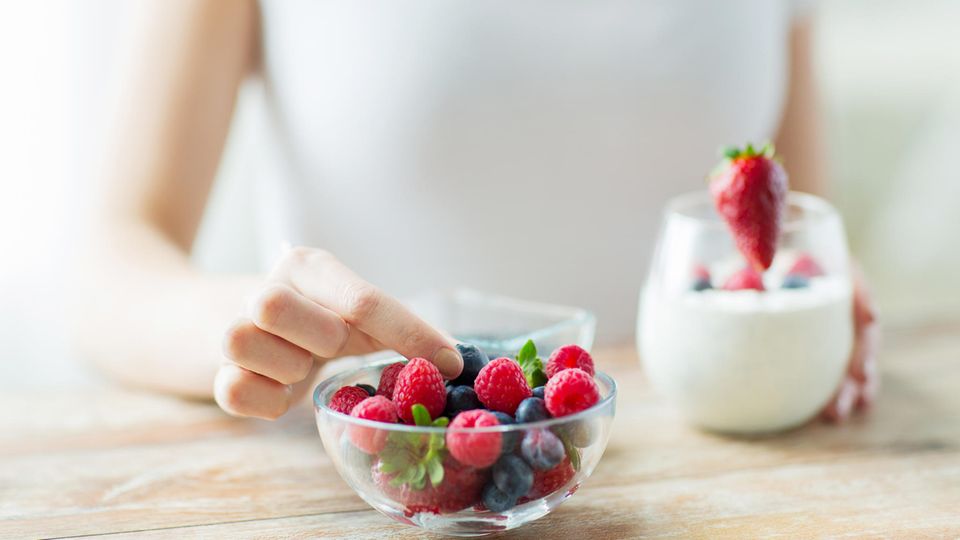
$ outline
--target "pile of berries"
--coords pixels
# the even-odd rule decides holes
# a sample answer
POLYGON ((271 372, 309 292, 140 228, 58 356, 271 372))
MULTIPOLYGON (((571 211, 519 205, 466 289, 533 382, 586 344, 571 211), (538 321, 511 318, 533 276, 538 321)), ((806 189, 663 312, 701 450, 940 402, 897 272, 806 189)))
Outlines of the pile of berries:
POLYGON ((441 434, 393 431, 352 424, 345 430, 347 459, 370 469, 370 479, 385 495, 405 506, 408 516, 421 512, 446 513, 472 508, 478 511, 500 512, 567 487, 580 466, 580 450, 595 442, 598 431, 588 418, 547 427, 501 431, 495 426, 520 425, 570 415, 594 406, 600 400, 593 360, 588 352, 576 345, 563 346, 553 351, 545 365, 531 340, 514 357, 490 358, 475 345, 456 345, 465 363, 462 373, 446 383, 435 366, 421 357, 385 366, 376 389, 369 385, 344 386, 335 392, 327 405, 335 411, 371 421, 447 428, 441 434))
MULTIPOLYGON (((824 271, 812 256, 803 252, 796 259, 782 279, 781 287, 785 289, 799 289, 809 287, 811 279, 825 275, 824 271)), ((721 288, 731 291, 750 289, 760 291, 765 290, 762 274, 751 267, 747 266, 728 277, 721 288)), ((695 291, 702 291, 714 288, 709 271, 705 266, 697 264, 693 268, 690 288, 695 291)))

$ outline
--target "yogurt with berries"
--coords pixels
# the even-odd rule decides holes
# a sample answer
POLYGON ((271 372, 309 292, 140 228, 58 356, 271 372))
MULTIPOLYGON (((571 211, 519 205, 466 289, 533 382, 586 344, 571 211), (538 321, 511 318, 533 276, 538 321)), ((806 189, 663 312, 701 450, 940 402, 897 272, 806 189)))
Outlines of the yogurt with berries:
POLYGON ((670 400, 694 423, 709 430, 736 433, 758 433, 784 430, 806 422, 825 406, 840 384, 846 368, 853 341, 851 321, 852 295, 850 281, 843 276, 821 276, 805 279, 800 288, 793 285, 792 276, 771 272, 763 277, 767 290, 730 290, 696 287, 683 291, 645 290, 641 297, 639 348, 648 375, 653 385, 670 400))

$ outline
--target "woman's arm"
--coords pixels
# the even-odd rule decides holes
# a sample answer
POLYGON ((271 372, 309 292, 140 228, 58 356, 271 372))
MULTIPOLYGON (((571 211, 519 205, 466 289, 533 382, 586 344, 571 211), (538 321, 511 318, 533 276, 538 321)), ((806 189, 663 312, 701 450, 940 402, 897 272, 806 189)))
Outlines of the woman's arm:
POLYGON ((76 343, 83 354, 115 378, 132 385, 191 396, 214 397, 225 410, 236 415, 275 418, 287 411, 295 385, 304 386, 317 360, 390 348, 408 357, 424 357, 434 362, 445 376, 456 377, 462 368, 462 359, 445 337, 389 296, 363 280, 325 251, 307 248, 290 249, 269 276, 231 276, 203 274, 190 265, 189 255, 219 161, 240 83, 256 63, 258 15, 254 0, 164 0, 155 2, 137 30, 136 67, 132 68, 118 120, 111 128, 115 135, 88 236, 79 254, 80 280, 72 287, 76 343))
POLYGON ((73 286, 73 336, 80 353, 114 377, 132 385, 193 396, 211 396, 213 378, 222 357, 220 342, 223 329, 241 312, 243 294, 252 292, 257 282, 253 277, 205 276, 190 266, 189 255, 226 139, 239 85, 253 66, 256 48, 257 9, 254 0, 166 0, 146 3, 129 33, 132 43, 120 94, 108 131, 107 157, 93 197, 89 225, 77 255, 80 278, 73 286))
POLYGON ((790 173, 791 189, 826 196, 828 188, 824 175, 824 152, 820 138, 821 128, 818 114, 816 85, 812 62, 812 46, 813 30, 811 21, 806 17, 795 22, 790 35, 789 54, 788 90, 781 124, 775 139, 778 154, 782 156, 790 173))

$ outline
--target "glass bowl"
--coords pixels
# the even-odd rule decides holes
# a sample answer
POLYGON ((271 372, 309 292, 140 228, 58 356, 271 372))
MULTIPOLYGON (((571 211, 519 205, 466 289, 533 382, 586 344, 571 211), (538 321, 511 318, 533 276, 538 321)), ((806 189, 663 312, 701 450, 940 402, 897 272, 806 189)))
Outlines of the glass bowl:
MULTIPOLYGON (((378 511, 400 522, 442 534, 460 536, 480 536, 514 528, 546 515, 574 493, 592 472, 599 461, 606 446, 615 410, 616 384, 608 375, 598 372, 595 376, 601 400, 591 408, 569 416, 522 424, 460 429, 381 423, 352 417, 332 410, 327 405, 333 393, 343 386, 363 383, 376 386, 384 367, 404 358, 393 358, 368 365, 333 376, 318 385, 313 396, 317 426, 325 449, 339 474, 361 498, 378 511), (429 480, 424 480, 422 488, 416 489, 409 484, 391 485, 400 473, 379 470, 381 457, 400 448, 427 448, 453 434, 499 434, 502 439, 514 439, 516 447, 525 434, 534 430, 551 430, 564 444, 566 455, 561 463, 549 471, 534 473, 534 485, 513 507, 501 512, 488 511, 481 503, 481 490, 491 480, 491 467, 475 468, 460 464, 447 450, 442 450, 443 479, 435 485, 429 480)), ((434 473, 428 471, 419 478, 430 478, 434 473)))
POLYGON ((500 356, 510 356, 521 348, 527 340, 533 340, 541 350, 552 350, 562 345, 576 344, 589 351, 595 338, 596 320, 592 313, 584 309, 523 300, 462 288, 448 290, 433 290, 406 300, 411 309, 424 319, 459 341, 476 345, 493 357, 500 356))

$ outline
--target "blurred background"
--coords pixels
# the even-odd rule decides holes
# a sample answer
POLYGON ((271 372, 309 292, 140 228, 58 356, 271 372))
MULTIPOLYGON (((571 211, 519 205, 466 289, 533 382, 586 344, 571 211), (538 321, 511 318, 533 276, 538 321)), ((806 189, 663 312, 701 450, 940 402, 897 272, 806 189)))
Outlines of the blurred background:
MULTIPOLYGON (((949 0, 846 0, 820 3, 817 12, 816 60, 835 201, 845 216, 852 247, 866 269, 886 320, 960 315, 960 243, 960 174, 953 161, 960 138, 960 33, 956 32, 960 3, 949 0)), ((42 364, 46 384, 67 384, 84 375, 68 367, 58 275, 64 272, 62 254, 71 247, 71 211, 89 183, 101 115, 111 99, 111 84, 122 57, 123 22, 132 4, 124 0, 52 1, 38 2, 0 2, 0 63, 3 79, 0 89, 0 353, 0 388, 21 384, 28 367, 42 364)), ((257 151, 257 87, 244 89, 209 212, 202 228, 196 258, 206 269, 256 269, 256 246, 251 245, 252 180, 245 174, 257 151)))

